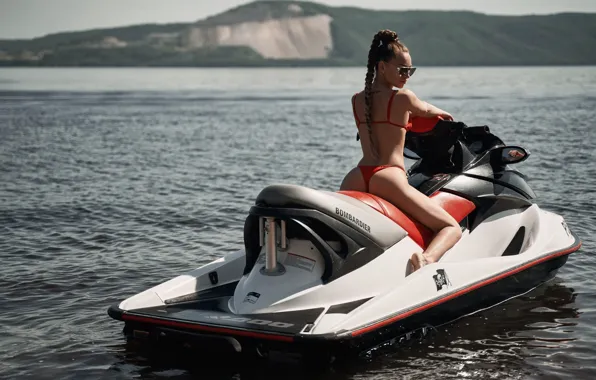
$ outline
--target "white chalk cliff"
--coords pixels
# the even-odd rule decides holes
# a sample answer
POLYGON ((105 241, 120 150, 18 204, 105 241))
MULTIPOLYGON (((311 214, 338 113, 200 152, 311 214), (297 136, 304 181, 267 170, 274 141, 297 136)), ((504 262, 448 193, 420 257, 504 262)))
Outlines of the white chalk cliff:
POLYGON ((291 4, 289 10, 298 15, 262 20, 232 23, 225 25, 199 25, 189 28, 182 36, 183 46, 187 49, 201 48, 215 46, 248 46, 266 58, 273 59, 318 59, 327 58, 333 47, 331 28, 332 17, 324 14, 303 16, 297 14, 300 13, 295 4, 291 4))

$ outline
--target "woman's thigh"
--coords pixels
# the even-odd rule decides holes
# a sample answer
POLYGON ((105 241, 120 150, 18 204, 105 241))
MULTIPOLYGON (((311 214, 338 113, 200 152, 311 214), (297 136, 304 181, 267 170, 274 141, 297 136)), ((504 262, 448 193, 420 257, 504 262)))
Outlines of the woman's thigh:
POLYGON ((448 213, 436 202, 416 189, 409 185, 405 173, 400 168, 388 168, 378 172, 371 178, 369 186, 369 192, 378 196, 392 203, 402 211, 430 229, 436 232, 447 226, 453 225, 457 225, 455 219, 448 213))

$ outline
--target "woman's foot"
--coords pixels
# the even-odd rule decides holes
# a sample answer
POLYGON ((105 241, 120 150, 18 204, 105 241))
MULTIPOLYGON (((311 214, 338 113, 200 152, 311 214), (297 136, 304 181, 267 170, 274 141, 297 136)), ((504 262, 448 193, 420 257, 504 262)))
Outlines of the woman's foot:
POLYGON ((430 262, 422 253, 418 252, 417 252, 412 255, 411 259, 410 259, 412 264, 413 270, 413 272, 430 263, 430 262))

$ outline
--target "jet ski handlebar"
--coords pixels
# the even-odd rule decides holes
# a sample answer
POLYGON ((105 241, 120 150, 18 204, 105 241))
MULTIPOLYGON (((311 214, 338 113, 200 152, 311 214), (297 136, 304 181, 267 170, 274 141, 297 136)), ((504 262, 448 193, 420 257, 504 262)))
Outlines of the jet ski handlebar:
POLYGON ((494 147, 504 145, 503 141, 499 138, 491 133, 489 126, 467 126, 464 122, 448 121, 437 118, 434 126, 421 132, 416 127, 416 120, 413 121, 413 128, 406 134, 405 148, 414 153, 417 157, 406 154, 407 158, 418 159, 426 159, 439 160, 452 154, 454 146, 463 145, 470 148, 476 155, 487 151, 494 147), (473 145, 478 147, 472 148, 473 145))

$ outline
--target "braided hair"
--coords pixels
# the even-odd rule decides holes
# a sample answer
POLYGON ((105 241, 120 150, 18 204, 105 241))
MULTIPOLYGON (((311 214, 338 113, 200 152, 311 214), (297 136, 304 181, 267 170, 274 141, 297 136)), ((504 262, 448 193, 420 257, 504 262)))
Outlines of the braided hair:
POLYGON ((400 42, 397 33, 388 29, 384 29, 376 33, 373 38, 368 55, 367 72, 365 78, 365 88, 364 92, 365 108, 365 115, 368 133, 371 145, 371 151, 376 157, 376 151, 373 140, 371 123, 372 117, 372 85, 375 75, 377 75, 377 66, 380 61, 388 61, 396 56, 396 51, 404 52, 408 52, 408 48, 404 44, 400 42))

